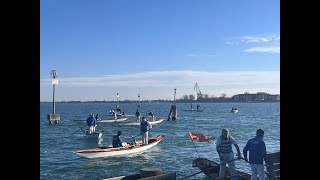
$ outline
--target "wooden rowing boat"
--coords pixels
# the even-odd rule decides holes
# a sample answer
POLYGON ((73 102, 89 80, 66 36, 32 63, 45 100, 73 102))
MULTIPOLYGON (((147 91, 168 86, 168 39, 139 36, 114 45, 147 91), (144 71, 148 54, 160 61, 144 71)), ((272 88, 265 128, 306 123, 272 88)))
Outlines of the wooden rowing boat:
MULTIPOLYGON (((220 167, 219 163, 209 160, 205 158, 198 158, 194 160, 193 159, 192 166, 194 167, 198 167, 204 174, 208 176, 212 179, 219 179, 219 173, 220 167)), ((251 176, 250 174, 236 170, 237 172, 237 179, 240 180, 250 180, 251 176)), ((225 177, 228 177, 225 179, 232 179, 230 178, 231 176, 230 171, 228 167, 226 167, 226 173, 225 177)))
POLYGON ((127 142, 127 145, 124 147, 119 147, 113 148, 112 145, 107 146, 103 147, 94 148, 76 151, 75 153, 81 156, 88 158, 94 158, 109 157, 114 156, 125 155, 135 153, 143 152, 153 147, 163 140, 164 136, 164 135, 161 134, 156 136, 148 138, 148 143, 147 145, 143 145, 141 140, 136 142, 136 144, 131 143, 127 142))
POLYGON ((129 118, 127 117, 120 117, 122 118, 113 119, 115 118, 102 119, 98 121, 95 122, 99 123, 97 122, 104 122, 102 123, 109 122, 122 122, 127 120, 129 118))
MULTIPOLYGON (((111 118, 103 119, 99 118, 99 120, 96 120, 96 123, 100 123, 111 122, 122 122, 127 120, 129 118, 127 117, 122 117, 120 118, 116 118, 118 119, 111 118)), ((77 119, 73 121, 81 123, 86 123, 86 120, 84 119, 77 119)))
MULTIPOLYGON (((158 124, 164 121, 166 119, 162 118, 160 118, 154 121, 147 121, 152 125, 158 124)), ((142 123, 140 122, 134 121, 136 122, 123 123, 123 125, 139 125, 142 123)))

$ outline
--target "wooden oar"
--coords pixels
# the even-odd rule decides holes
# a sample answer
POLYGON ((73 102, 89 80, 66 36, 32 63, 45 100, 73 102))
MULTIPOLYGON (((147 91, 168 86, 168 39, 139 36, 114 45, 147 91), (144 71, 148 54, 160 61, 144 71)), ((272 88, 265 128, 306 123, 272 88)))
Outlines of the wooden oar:
POLYGON ((191 175, 186 176, 180 179, 181 180, 186 179, 195 175, 198 174, 202 173, 202 171, 198 171, 200 172, 197 172, 191 175))
POLYGON ((88 125, 84 125, 86 126, 81 127, 76 131, 73 133, 71 134, 73 135, 80 130, 84 131, 81 129, 83 128, 88 125))

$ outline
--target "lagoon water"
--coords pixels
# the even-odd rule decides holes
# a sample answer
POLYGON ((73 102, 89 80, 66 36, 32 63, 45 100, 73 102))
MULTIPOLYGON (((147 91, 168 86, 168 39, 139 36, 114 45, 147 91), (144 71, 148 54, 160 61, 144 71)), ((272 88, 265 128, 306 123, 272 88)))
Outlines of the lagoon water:
MULTIPOLYGON (((192 160, 199 156, 213 160, 218 161, 218 157, 214 143, 207 143, 205 142, 193 144, 188 135, 188 131, 199 131, 209 136, 220 137, 222 128, 228 128, 231 134, 239 145, 241 152, 247 141, 247 140, 255 136, 255 132, 259 127, 265 131, 264 140, 266 144, 268 152, 275 152, 280 150, 280 103, 198 103, 204 110, 203 112, 183 111, 190 108, 190 104, 181 103, 177 103, 178 117, 176 121, 165 121, 154 126, 149 133, 149 137, 160 134, 165 134, 165 139, 156 146, 143 153, 139 154, 124 156, 103 158, 89 159, 82 157, 73 152, 77 150, 97 147, 110 144, 113 136, 120 130, 123 132, 121 139, 130 141, 130 136, 139 134, 139 126, 130 126, 119 123, 98 123, 97 129, 103 129, 103 139, 99 140, 91 139, 87 139, 84 134, 80 129, 84 124, 74 121, 76 119, 86 119, 90 113, 98 113, 100 118, 107 118, 110 109, 115 109, 116 103, 55 103, 56 112, 61 116, 60 124, 49 124, 46 118, 47 114, 52 112, 52 103, 40 103, 40 179, 45 180, 69 179, 86 180, 98 180, 117 176, 137 174, 140 169, 148 167, 161 168, 163 173, 176 172, 178 180, 199 171, 197 167, 192 167, 192 160), (232 107, 239 109, 239 113, 230 113, 232 107)), ((157 117, 167 118, 172 103, 141 103, 140 112, 143 116, 151 109, 157 117)), ((124 103, 120 102, 120 107, 125 113, 134 115, 138 105, 137 103, 124 103)), ((237 169, 250 173, 250 166, 242 160, 237 160, 236 165, 237 169)), ((208 179, 202 172, 187 179, 208 179)), ((128 118, 128 121, 133 121, 137 118, 133 117, 128 118)), ((194 102, 193 106, 195 109, 196 105, 194 102)))

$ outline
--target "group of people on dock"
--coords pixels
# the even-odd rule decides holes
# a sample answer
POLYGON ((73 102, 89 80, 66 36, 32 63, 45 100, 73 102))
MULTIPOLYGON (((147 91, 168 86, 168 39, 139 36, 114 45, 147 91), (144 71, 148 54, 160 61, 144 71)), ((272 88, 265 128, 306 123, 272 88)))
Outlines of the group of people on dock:
POLYGON ((220 161, 220 165, 219 178, 221 179, 225 178, 226 165, 227 163, 230 170, 231 180, 237 180, 237 173, 234 160, 242 159, 249 163, 251 167, 251 180, 256 180, 258 175, 260 180, 265 180, 265 173, 264 169, 263 160, 265 161, 265 164, 267 164, 267 158, 266 146, 263 140, 264 132, 261 128, 256 131, 256 136, 247 141, 246 145, 243 149, 243 156, 242 158, 239 146, 231 135, 228 129, 224 128, 222 131, 222 135, 217 139, 216 144, 216 150, 219 156, 220 161), (238 158, 234 159, 234 154, 232 149, 232 145, 234 145, 236 149, 237 153, 237 157, 238 158), (249 161, 247 155, 249 151, 249 161))

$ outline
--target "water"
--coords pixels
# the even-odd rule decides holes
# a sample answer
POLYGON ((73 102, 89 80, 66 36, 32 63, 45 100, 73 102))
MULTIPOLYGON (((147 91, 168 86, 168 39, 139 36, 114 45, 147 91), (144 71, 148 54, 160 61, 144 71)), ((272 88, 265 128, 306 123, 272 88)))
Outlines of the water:
MULTIPOLYGON (((96 129, 103 129, 103 140, 87 139, 83 132, 79 129, 85 125, 75 121, 75 119, 86 119, 90 113, 99 113, 99 118, 107 118, 109 110, 115 108, 117 104, 109 103, 56 103, 56 112, 62 116, 59 124, 49 124, 46 118, 47 113, 52 113, 52 103, 40 103, 40 179, 69 179, 98 180, 117 176, 137 174, 140 169, 147 167, 161 168, 164 173, 176 172, 178 180, 199 171, 197 167, 192 167, 192 160, 199 156, 213 160, 218 161, 218 157, 214 143, 207 143, 205 142, 193 144, 188 135, 188 131, 199 131, 207 135, 216 137, 220 136, 222 128, 228 128, 231 134, 239 145, 241 152, 247 141, 247 140, 255 136, 255 132, 259 127, 265 131, 264 140, 266 144, 268 152, 280 151, 280 103, 200 103, 200 106, 206 110, 202 112, 182 111, 190 108, 190 104, 177 103, 178 117, 176 122, 172 121, 165 121, 152 127, 154 128, 149 132, 149 136, 160 134, 165 134, 165 139, 152 149, 140 154, 124 156, 92 159, 88 159, 80 156, 74 153, 76 150, 96 147, 110 144, 112 137, 119 130, 123 131, 122 140, 129 139, 133 135, 139 134, 139 126, 133 126, 121 125, 121 123, 99 123, 96 129), (230 111, 233 106, 239 109, 239 113, 231 113, 230 111)), ((156 117, 160 117, 167 118, 172 103, 141 103, 140 114, 145 115, 149 110, 153 111, 156 117)), ((125 113, 134 115, 138 104, 132 103, 120 103, 120 107, 125 113)), ((240 159, 236 164, 236 168, 246 172, 250 172, 250 166, 240 159)), ((202 173, 189 178, 202 180, 208 178, 202 173)), ((135 117, 130 117, 129 121, 135 120, 135 117)))

